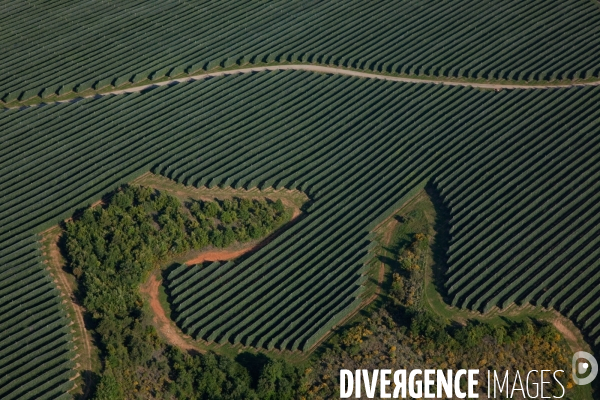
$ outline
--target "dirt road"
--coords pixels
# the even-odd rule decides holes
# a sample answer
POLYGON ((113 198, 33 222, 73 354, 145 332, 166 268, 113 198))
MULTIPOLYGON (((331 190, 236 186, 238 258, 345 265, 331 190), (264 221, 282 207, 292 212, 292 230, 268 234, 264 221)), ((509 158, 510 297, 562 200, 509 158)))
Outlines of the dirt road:
POLYGON ((171 345, 176 346, 183 350, 195 350, 203 353, 203 350, 189 343, 187 339, 191 339, 191 337, 184 335, 177 327, 174 322, 168 318, 159 300, 159 289, 161 281, 156 279, 156 277, 153 273, 145 284, 141 286, 140 291, 147 296, 153 315, 153 321, 157 329, 162 335, 171 345))
POLYGON ((231 260, 239 257, 250 251, 257 249, 263 246, 265 244, 261 243, 257 245, 251 245, 235 250, 220 249, 216 250, 211 250, 204 252, 193 258, 184 263, 189 266, 207 261, 220 261, 231 260))
MULTIPOLYGON (((63 263, 58 244, 61 229, 54 232, 53 228, 41 234, 51 241, 50 245, 47 249, 51 271, 54 272, 59 283, 59 290, 67 297, 76 317, 75 325, 82 340, 82 347, 86 357, 80 357, 78 361, 82 370, 92 371, 92 351, 91 336, 85 327, 83 315, 83 309, 76 300, 73 289, 69 283, 65 272, 62 267, 63 263)), ((91 374, 85 374, 85 387, 81 399, 86 399, 90 396, 91 382, 91 374)))
POLYGON ((540 89, 563 88, 578 86, 600 86, 600 81, 570 84, 554 85, 528 85, 508 84, 465 82, 451 80, 433 79, 424 79, 393 76, 352 70, 336 67, 302 64, 283 64, 283 65, 251 67, 226 71, 210 72, 203 74, 197 75, 130 88, 112 91, 102 95, 111 94, 117 94, 137 92, 153 87, 169 85, 175 83, 186 82, 227 75, 257 72, 271 70, 301 70, 329 74, 338 74, 366 78, 378 79, 390 81, 412 83, 429 83, 456 86, 469 86, 477 88, 494 89, 540 89))
MULTIPOLYGON (((87 98, 128 93, 140 92, 151 88, 170 85, 177 83, 196 81, 212 77, 265 71, 284 70, 301 70, 327 74, 337 74, 399 82, 414 83, 423 83, 480 88, 485 89, 499 90, 506 89, 542 89, 565 88, 580 86, 600 86, 600 81, 572 83, 570 84, 548 84, 530 85, 487 83, 461 81, 437 79, 424 79, 394 76, 380 74, 353 70, 337 67, 303 64, 281 64, 283 65, 260 66, 223 71, 209 72, 202 74, 147 84, 124 89, 117 89, 109 92, 99 93, 94 93, 80 98, 87 98)), ((49 103, 57 103, 72 102, 72 99, 49 103)), ((8 108, 19 108, 23 106, 20 105, 8 108)))

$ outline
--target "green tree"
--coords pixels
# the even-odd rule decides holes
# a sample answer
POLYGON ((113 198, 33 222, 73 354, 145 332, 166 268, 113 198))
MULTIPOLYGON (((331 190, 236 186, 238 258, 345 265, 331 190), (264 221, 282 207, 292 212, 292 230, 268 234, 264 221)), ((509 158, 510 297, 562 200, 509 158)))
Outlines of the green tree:
POLYGON ((104 371, 101 377, 101 379, 96 389, 94 397, 95 400, 122 400, 124 397, 123 391, 113 373, 112 370, 109 368, 104 371))

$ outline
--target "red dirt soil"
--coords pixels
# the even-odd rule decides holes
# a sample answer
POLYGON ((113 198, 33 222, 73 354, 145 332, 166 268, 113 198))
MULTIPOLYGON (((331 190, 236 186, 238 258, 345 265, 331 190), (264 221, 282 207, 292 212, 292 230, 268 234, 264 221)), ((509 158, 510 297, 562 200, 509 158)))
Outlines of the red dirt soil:
POLYGON ((171 344, 187 351, 192 350, 204 353, 205 351, 189 343, 186 339, 192 339, 188 336, 182 334, 176 326, 167 316, 159 300, 159 288, 162 281, 156 279, 156 275, 151 275, 149 279, 140 289, 141 292, 147 295, 151 309, 153 313, 153 322, 158 330, 167 340, 171 344))
POLYGON ((229 250, 225 249, 211 250, 204 252, 200 254, 194 258, 189 260, 184 263, 189 266, 207 261, 222 261, 234 259, 239 257, 250 251, 255 250, 263 246, 266 243, 261 243, 257 245, 250 245, 237 250, 229 250))

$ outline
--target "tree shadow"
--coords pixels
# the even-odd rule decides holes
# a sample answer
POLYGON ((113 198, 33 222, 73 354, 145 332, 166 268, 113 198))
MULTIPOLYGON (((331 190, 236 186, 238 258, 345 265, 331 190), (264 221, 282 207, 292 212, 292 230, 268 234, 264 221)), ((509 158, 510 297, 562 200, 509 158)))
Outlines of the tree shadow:
POLYGON ((451 213, 449 209, 436 186, 432 181, 426 185, 425 190, 432 202, 435 210, 434 231, 435 232, 431 246, 433 260, 432 271, 433 278, 432 282, 435 288, 447 304, 450 304, 446 283, 448 267, 448 254, 450 238, 450 227, 451 213))
POLYGON ((88 370, 84 370, 80 371, 81 379, 82 377, 81 390, 83 392, 72 397, 76 400, 86 400, 91 398, 91 394, 93 394, 96 386, 100 380, 100 375, 94 371, 88 370))
POLYGON ((262 372, 264 368, 270 361, 269 357, 262 353, 254 353, 246 351, 239 354, 235 357, 235 361, 241 365, 248 370, 253 382, 253 386, 255 389, 258 385, 258 381, 262 372))

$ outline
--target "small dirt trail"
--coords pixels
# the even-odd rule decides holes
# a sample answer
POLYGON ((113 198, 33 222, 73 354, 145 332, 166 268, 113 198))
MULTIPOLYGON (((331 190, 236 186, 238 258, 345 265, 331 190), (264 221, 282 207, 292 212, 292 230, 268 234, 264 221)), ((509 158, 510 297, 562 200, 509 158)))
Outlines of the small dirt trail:
MULTIPOLYGON (((63 264, 58 245, 58 241, 60 236, 61 231, 55 234, 48 230, 46 237, 50 238, 51 244, 48 249, 51 266, 51 270, 55 273, 60 285, 59 289, 69 300, 69 302, 75 314, 77 328, 82 339, 83 349, 87 357, 80 358, 81 365, 81 369, 85 370, 92 371, 92 351, 91 336, 85 327, 83 315, 84 309, 77 302, 73 289, 69 283, 65 272, 62 268, 63 264)), ((89 398, 91 386, 91 374, 85 374, 85 388, 81 398, 85 399, 89 398)))
POLYGON ((556 310, 557 317, 550 321, 553 325, 563 336, 567 342, 569 346, 574 353, 583 350, 590 350, 588 349, 583 349, 575 333, 563 323, 562 319, 563 318, 556 310))
POLYGON ((299 207, 287 198, 280 198, 284 206, 288 207, 292 209, 292 215, 290 221, 292 221, 296 219, 301 213, 301 211, 299 207))
POLYGON ((345 324, 358 313, 377 299, 380 294, 385 274, 385 268, 384 263, 380 261, 379 263, 378 278, 378 285, 374 293, 368 298, 362 302, 351 312, 328 331, 310 348, 306 352, 306 356, 303 358, 306 359, 311 352, 319 346, 326 340, 327 340, 331 332, 337 328, 345 324))
POLYGON ((552 321, 552 322, 555 327, 569 342, 573 342, 576 343, 577 339, 573 333, 560 321, 560 320, 556 319, 552 321))
POLYGON ((251 251, 256 250, 263 246, 267 243, 261 243, 257 245, 251 245, 235 250, 229 250, 225 249, 217 250, 211 250, 204 252, 193 258, 184 263, 189 266, 207 261, 213 262, 214 261, 224 261, 234 259, 239 257, 251 251))
MULTIPOLYGON (((159 290, 162 280, 157 279, 156 274, 152 274, 146 283, 140 287, 140 292, 147 297, 151 309, 153 314, 153 321, 155 326, 161 335, 172 345, 186 351, 194 350, 205 354, 205 350, 192 344, 193 338, 183 333, 172 320, 168 317, 162 305, 159 300, 159 290)), ((210 250, 202 253, 192 259, 188 260, 185 264, 189 266, 207 261, 222 261, 234 259, 248 252, 264 246, 265 242, 257 244, 251 245, 235 250, 210 250)))
MULTIPOLYGON (((374 293, 368 298, 362 302, 352 311, 322 336, 305 354, 309 354, 326 340, 334 329, 345 324, 358 313, 373 302, 380 296, 385 276, 385 266, 382 261, 378 261, 379 265, 377 279, 377 286, 374 293)), ((386 229, 382 238, 382 244, 388 245, 395 227, 398 222, 395 219, 391 221, 388 218, 374 229, 376 231, 381 229, 385 226, 386 229)))
MULTIPOLYGON (((140 92, 152 88, 186 82, 201 80, 213 77, 266 71, 285 70, 300 70, 328 74, 338 74, 358 77, 384 80, 397 82, 431 84, 438 84, 452 86, 460 86, 495 90, 510 89, 546 89, 565 88, 587 86, 600 86, 600 81, 584 82, 578 82, 567 84, 533 84, 531 85, 488 83, 435 79, 401 77, 353 70, 337 67, 319 65, 301 64, 283 64, 281 65, 260 66, 212 72, 142 85, 124 89, 117 89, 109 92, 97 93, 79 97, 80 98, 89 98, 140 92)), ((73 99, 66 100, 45 102, 42 102, 46 104, 55 104, 75 101, 73 99)), ((21 104, 16 106, 7 108, 19 108, 23 107, 21 104)))
POLYGON ((147 296, 153 315, 153 321, 157 329, 170 344, 186 351, 194 350, 204 354, 205 351, 196 346, 194 346, 188 342, 192 338, 180 332, 180 331, 173 321, 168 318, 159 300, 159 288, 162 281, 157 279, 153 273, 146 283, 140 287, 140 291, 147 296))
MULTIPOLYGON (((153 321, 155 326, 159 332, 171 345, 176 346, 185 351, 197 351, 205 354, 205 350, 193 344, 193 338, 184 334, 177 326, 167 315, 159 300, 159 290, 162 280, 157 279, 156 274, 152 274, 148 280, 140 288, 140 292, 147 297, 151 309, 153 314, 153 321)), ((244 247, 235 250, 227 249, 209 250, 201 253, 191 259, 184 263, 189 266, 207 261, 228 261, 239 257, 249 252, 257 250, 266 244, 275 237, 272 236, 267 239, 257 243, 250 244, 244 247)), ((289 201, 284 201, 284 205, 293 207, 292 217, 288 224, 296 219, 301 213, 299 207, 289 201)))

